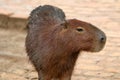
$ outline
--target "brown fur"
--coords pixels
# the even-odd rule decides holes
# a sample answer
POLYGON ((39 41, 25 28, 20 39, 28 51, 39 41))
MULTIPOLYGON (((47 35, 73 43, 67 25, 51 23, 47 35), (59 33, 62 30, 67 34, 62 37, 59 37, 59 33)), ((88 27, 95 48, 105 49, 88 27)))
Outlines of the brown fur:
POLYGON ((97 52, 101 50, 104 46, 106 39, 106 37, 104 33, 100 30, 91 24, 75 19, 65 20, 65 16, 64 12, 60 9, 56 7, 48 5, 44 5, 46 6, 40 6, 34 10, 32 11, 31 15, 28 20, 28 34, 26 38, 26 50, 28 54, 29 58, 37 71, 38 72, 39 80, 71 80, 71 76, 75 65, 75 63, 80 51, 86 51, 97 52))

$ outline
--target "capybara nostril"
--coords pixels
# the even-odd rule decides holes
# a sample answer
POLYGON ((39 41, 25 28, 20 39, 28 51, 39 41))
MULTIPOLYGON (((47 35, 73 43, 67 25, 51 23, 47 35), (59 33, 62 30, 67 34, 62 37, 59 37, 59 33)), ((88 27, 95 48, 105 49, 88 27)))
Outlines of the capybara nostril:
POLYGON ((106 36, 104 32, 100 30, 101 31, 97 31, 97 34, 99 42, 104 43, 106 42, 106 36))
POLYGON ((101 42, 106 42, 106 36, 102 36, 100 39, 101 42))

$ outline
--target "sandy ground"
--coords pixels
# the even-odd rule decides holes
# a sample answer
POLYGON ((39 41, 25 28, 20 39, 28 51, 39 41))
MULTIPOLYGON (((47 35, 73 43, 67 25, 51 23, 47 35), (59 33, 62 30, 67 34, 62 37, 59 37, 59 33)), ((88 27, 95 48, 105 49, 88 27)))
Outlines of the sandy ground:
POLYGON ((35 73, 33 74, 34 71, 31 65, 30 64, 30 63, 26 56, 24 45, 25 35, 27 35, 23 32, 14 31, 13 29, 13 31, 9 30, 0 29, 0 38, 1 36, 0 43, 0 80, 31 80, 31 78, 35 78, 34 74, 36 75, 36 73, 35 73), (27 74, 30 72, 32 72, 32 74, 27 74), (33 75, 34 77, 31 76, 33 75))

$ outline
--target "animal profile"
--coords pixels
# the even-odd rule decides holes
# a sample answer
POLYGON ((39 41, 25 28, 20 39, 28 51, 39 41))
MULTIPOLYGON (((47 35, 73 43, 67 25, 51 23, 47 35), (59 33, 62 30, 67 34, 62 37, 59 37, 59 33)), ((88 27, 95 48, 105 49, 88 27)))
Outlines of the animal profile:
POLYGON ((105 33, 93 25, 87 22, 76 19, 66 19, 65 16, 64 12, 61 9, 54 6, 48 5, 43 5, 45 6, 40 6, 36 8, 32 11, 28 20, 28 25, 27 23, 28 31, 25 44, 26 44, 26 51, 30 60, 38 73, 39 80, 71 80, 71 76, 74 69, 75 64, 79 54, 80 54, 81 51, 96 52, 98 52, 102 50, 105 44, 106 40, 106 38, 105 33))

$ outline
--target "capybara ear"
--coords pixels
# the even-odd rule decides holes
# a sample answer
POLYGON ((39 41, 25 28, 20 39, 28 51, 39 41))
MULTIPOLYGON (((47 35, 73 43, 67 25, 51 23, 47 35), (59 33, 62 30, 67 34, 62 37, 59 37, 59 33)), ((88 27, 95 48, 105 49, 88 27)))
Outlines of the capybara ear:
POLYGON ((68 27, 68 22, 67 21, 63 21, 65 22, 61 23, 61 27, 62 25, 64 29, 67 29, 68 27))

